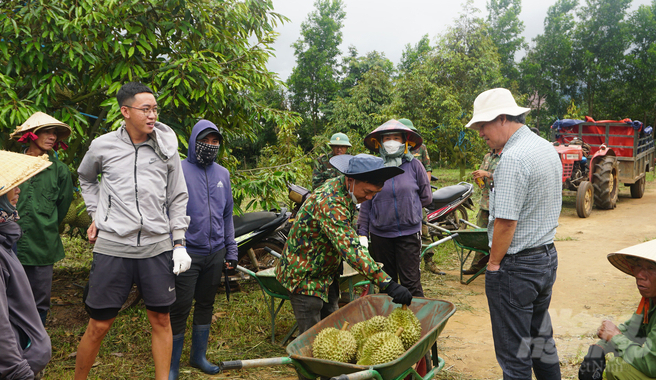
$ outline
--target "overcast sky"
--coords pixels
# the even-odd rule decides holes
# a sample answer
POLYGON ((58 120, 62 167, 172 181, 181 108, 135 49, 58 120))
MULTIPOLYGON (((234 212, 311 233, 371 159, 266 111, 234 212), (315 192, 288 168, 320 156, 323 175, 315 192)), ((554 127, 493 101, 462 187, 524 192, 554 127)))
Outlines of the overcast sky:
MULTIPOLYGON (((406 44, 415 45, 423 35, 428 34, 433 44, 436 35, 444 32, 448 26, 452 25, 462 10, 463 0, 344 0, 346 16, 343 28, 343 43, 340 47, 343 56, 348 50, 348 46, 355 45, 360 56, 374 50, 381 52, 397 65, 406 44)), ((280 34, 275 45, 276 57, 270 58, 268 67, 272 71, 277 72, 282 80, 287 80, 295 64, 294 52, 290 45, 300 37, 300 25, 307 19, 307 15, 314 10, 314 0, 273 0, 275 11, 292 20, 276 29, 280 34)), ((531 42, 532 38, 543 32, 543 25, 548 9, 557 0, 531 0, 523 2, 520 17, 525 27, 524 35, 527 42, 531 42)), ((474 6, 481 10, 480 16, 484 18, 487 14, 486 6, 487 0, 474 0, 474 6)), ((634 0, 631 9, 635 9, 641 4, 650 4, 652 0, 634 0)), ((585 0, 578 0, 583 4, 585 0)))

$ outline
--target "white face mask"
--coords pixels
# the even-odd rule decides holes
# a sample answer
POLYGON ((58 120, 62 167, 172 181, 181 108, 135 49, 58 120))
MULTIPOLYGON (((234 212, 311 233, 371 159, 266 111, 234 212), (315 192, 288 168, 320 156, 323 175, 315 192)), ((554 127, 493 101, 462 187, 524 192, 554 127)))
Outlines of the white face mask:
POLYGON ((347 188, 348 190, 349 195, 350 195, 352 200, 355 205, 359 204, 359 203, 355 195, 354 196, 355 181, 353 181, 353 191, 347 188))
POLYGON ((396 153, 403 144, 400 142, 394 140, 391 140, 384 142, 383 145, 385 149, 388 154, 392 154, 396 153))

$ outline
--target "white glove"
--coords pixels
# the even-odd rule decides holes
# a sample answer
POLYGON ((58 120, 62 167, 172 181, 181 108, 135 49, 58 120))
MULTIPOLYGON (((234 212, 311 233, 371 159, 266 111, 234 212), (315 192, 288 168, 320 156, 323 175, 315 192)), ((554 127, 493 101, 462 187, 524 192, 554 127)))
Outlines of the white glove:
POLYGON ((186 248, 182 246, 178 246, 173 249, 173 274, 177 275, 186 271, 190 268, 192 262, 191 258, 187 253, 186 248))
POLYGON ((366 248, 368 248, 369 244, 368 237, 366 236, 359 236, 359 240, 360 244, 366 248))

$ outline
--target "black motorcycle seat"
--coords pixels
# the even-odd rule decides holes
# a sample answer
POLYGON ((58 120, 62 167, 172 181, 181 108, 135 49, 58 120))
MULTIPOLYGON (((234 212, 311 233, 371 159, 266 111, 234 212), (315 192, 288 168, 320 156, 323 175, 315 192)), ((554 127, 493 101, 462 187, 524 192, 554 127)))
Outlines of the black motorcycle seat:
POLYGON ((433 204, 447 204, 457 199, 467 192, 469 188, 463 185, 453 185, 451 186, 443 187, 433 192, 432 198, 433 200, 433 204))
POLYGON ((240 216, 233 216, 233 219, 235 231, 235 237, 243 235, 249 232, 257 229, 276 219, 278 216, 278 214, 274 212, 254 212, 250 213, 247 213, 240 216))

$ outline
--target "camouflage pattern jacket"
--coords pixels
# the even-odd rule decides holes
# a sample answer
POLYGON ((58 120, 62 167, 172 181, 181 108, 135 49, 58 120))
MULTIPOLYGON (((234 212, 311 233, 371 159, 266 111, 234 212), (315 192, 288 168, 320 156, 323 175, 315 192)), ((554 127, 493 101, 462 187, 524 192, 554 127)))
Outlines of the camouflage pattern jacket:
POLYGON ((321 155, 317 160, 313 171, 312 186, 313 190, 321 186, 326 180, 337 177, 342 174, 334 168, 332 166, 328 161, 334 156, 332 152, 325 155, 321 155))
POLYGON ((421 162, 427 172, 432 172, 432 169, 429 155, 428 154, 427 148, 425 144, 423 144, 418 148, 411 151, 411 152, 415 158, 421 162))
MULTIPOLYGON (((484 157, 479 169, 480 170, 484 170, 490 172, 492 176, 498 164, 500 159, 500 155, 492 152, 488 152, 484 157)), ((489 196, 490 190, 494 187, 494 183, 493 178, 487 177, 483 178, 484 182, 484 186, 482 189, 482 194, 480 204, 480 209, 485 210, 489 210, 489 196)))
POLYGON ((356 208, 345 186, 345 176, 329 180, 312 194, 303 204, 294 223, 291 228, 288 240, 276 270, 276 279, 291 293, 318 297, 327 303, 330 285, 341 270, 341 262, 345 261, 366 278, 379 285, 392 279, 373 261, 366 248, 360 245, 358 236, 351 221, 356 208))

